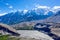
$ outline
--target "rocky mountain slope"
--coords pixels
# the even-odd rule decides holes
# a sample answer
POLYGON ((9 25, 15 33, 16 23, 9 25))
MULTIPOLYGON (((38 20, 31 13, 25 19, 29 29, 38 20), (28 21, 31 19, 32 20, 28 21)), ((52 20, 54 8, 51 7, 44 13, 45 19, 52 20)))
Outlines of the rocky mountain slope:
POLYGON ((50 17, 43 21, 48 22, 59 23, 60 23, 60 11, 56 12, 56 14, 50 17))
POLYGON ((48 8, 47 10, 45 9, 39 8, 41 9, 33 10, 26 10, 13 12, 7 14, 2 16, 0 16, 0 22, 3 23, 11 25, 12 24, 17 24, 23 22, 30 21, 39 20, 43 20, 53 15, 54 13, 52 11, 48 11, 47 13, 48 8))

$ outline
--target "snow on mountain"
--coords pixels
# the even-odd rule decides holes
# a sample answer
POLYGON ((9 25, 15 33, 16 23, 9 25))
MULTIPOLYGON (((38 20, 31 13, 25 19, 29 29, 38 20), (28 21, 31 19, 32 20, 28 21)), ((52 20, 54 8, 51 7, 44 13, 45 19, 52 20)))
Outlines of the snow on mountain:
POLYGON ((14 24, 26 21, 38 20, 42 20, 50 16, 51 15, 45 15, 41 13, 39 13, 43 15, 39 15, 33 10, 27 10, 29 11, 25 10, 25 14, 24 15, 24 11, 18 12, 20 11, 9 13, 3 16, 0 16, 0 22, 8 24, 14 24))
POLYGON ((59 9, 60 7, 60 6, 54 6, 53 9, 59 9))
MULTIPOLYGON (((48 12, 51 11, 55 13, 60 10, 60 6, 55 6, 51 8, 47 6, 36 5, 36 7, 30 10, 24 9, 25 10, 20 10, 19 8, 18 11, 21 12, 23 11, 23 14, 26 14, 28 12, 35 11, 37 13, 35 14, 42 15, 48 15, 48 12)), ((15 10, 10 12, 17 12, 17 10, 13 9, 15 10)), ((0 16, 2 16, 6 14, 4 13, 2 14, 0 14, 0 16)))
POLYGON ((50 10, 50 7, 46 6, 44 6, 36 5, 36 7, 32 9, 36 11, 35 12, 39 15, 47 15, 49 10, 50 10))
POLYGON ((40 8, 40 9, 35 10, 36 14, 41 15, 47 15, 49 10, 49 9, 44 8, 40 8))
POLYGON ((28 12, 29 11, 25 9, 24 11, 23 9, 23 12, 24 14, 28 12))
MULTIPOLYGON (((4 14, 4 15, 0 16, 0 22, 2 22, 2 23, 6 23, 6 24, 15 24, 16 23, 24 22, 25 21, 26 22, 26 21, 33 21, 33 20, 43 20, 53 15, 58 14, 50 10, 50 8, 46 6, 43 7, 43 6, 39 6, 39 7, 37 7, 36 9, 33 9, 33 10, 23 10, 23 11, 20 10, 20 11, 15 11, 15 12, 12 12, 7 14, 4 14)), ((55 8, 56 8, 56 7, 55 8)), ((59 8, 58 8, 59 9, 59 8)), ((57 10, 57 9, 56 10, 57 10)), ((56 16, 55 17, 56 17, 56 16)))
POLYGON ((56 13, 56 12, 60 10, 60 6, 54 6, 51 10, 56 13))
POLYGON ((34 7, 39 8, 46 8, 50 9, 50 7, 46 6, 37 5, 34 7))
POLYGON ((0 16, 3 16, 7 14, 8 13, 2 13, 4 14, 0 14, 0 16))

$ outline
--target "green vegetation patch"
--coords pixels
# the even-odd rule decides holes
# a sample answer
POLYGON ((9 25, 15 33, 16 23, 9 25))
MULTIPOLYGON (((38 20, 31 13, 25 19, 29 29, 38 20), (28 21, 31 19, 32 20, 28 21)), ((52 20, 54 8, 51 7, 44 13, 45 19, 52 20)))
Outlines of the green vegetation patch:
POLYGON ((10 35, 2 35, 1 37, 0 35, 0 40, 7 40, 9 36, 10 35))
POLYGON ((0 35, 0 40, 19 40, 19 38, 8 36, 10 35, 2 35, 1 37, 0 35))
POLYGON ((15 28, 17 30, 34 30, 33 26, 27 26, 23 27, 15 28))

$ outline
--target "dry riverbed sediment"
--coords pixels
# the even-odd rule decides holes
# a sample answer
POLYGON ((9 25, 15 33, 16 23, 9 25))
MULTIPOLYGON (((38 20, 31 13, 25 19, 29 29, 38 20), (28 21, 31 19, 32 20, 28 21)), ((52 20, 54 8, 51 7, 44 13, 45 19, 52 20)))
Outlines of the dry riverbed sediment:
POLYGON ((16 31, 22 35, 18 36, 20 37, 20 40, 54 40, 52 38, 45 34, 41 32, 34 30, 18 30, 16 31))

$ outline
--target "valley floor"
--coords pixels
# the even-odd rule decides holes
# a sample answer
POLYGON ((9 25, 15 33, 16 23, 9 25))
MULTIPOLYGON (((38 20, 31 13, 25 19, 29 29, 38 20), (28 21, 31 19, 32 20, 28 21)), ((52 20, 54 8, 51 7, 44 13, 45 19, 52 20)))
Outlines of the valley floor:
POLYGON ((18 30, 16 31, 22 35, 16 37, 14 36, 4 35, 0 36, 0 40, 54 40, 52 38, 45 34, 35 30, 18 30))
POLYGON ((27 39, 33 39, 34 40, 34 39, 38 39, 38 40, 54 40, 50 37, 49 36, 41 32, 35 30, 17 30, 18 33, 22 34, 20 35, 20 39, 22 36, 24 38, 27 40, 27 39), (26 39, 26 38, 28 38, 26 39))

